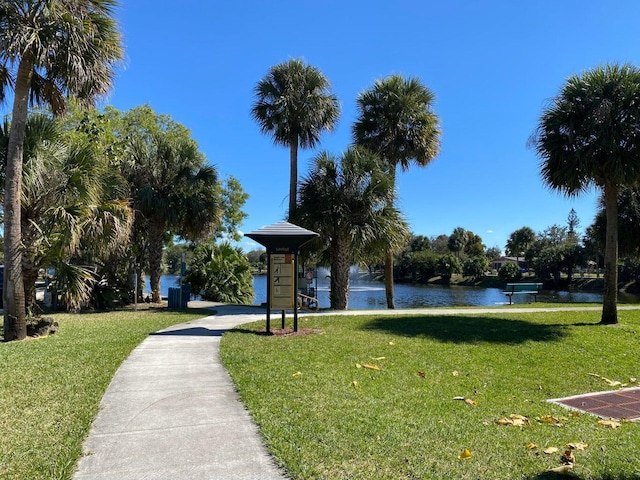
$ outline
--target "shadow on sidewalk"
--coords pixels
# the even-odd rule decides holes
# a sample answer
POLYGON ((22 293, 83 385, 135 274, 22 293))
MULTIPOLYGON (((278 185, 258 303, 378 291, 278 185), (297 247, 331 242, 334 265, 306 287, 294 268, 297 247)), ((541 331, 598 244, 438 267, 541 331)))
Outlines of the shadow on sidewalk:
POLYGON ((193 327, 189 328, 151 333, 150 336, 184 336, 207 337, 219 337, 228 330, 224 329, 210 329, 202 327, 193 327))

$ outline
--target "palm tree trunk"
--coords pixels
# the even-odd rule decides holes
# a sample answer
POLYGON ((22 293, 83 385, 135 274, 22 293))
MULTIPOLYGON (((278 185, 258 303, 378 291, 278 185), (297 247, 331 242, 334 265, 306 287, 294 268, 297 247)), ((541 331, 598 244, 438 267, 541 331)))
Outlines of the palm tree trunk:
POLYGON ((330 304, 332 309, 341 310, 346 310, 348 305, 349 277, 351 262, 348 246, 349 242, 344 240, 338 235, 332 240, 331 251, 331 275, 330 304))
POLYGON ((388 309, 395 309, 394 298, 393 267, 394 269, 394 255, 392 251, 388 251, 385 256, 385 265, 384 269, 385 275, 385 289, 387 304, 388 309))
POLYGON ((26 51, 18 68, 15 86, 12 114, 12 120, 7 151, 7 161, 5 179, 4 218, 4 265, 5 263, 3 292, 4 308, 4 341, 19 340, 26 338, 26 316, 24 284, 22 274, 21 200, 22 180, 23 147, 28 108, 28 101, 33 65, 30 53, 26 51))
POLYGON ((164 243, 163 238, 164 231, 158 226, 151 226, 149 233, 149 262, 150 284, 152 295, 151 301, 158 304, 161 300, 160 291, 160 283, 161 269, 162 255, 164 243))
POLYGON ((297 185, 298 177, 297 168, 298 146, 298 137, 297 135, 290 140, 290 177, 289 200, 288 218, 290 221, 294 218, 297 202, 297 185))
POLYGON ((618 257, 618 207, 617 202, 618 188, 616 184, 612 183, 607 183, 604 187, 606 222, 606 234, 604 266, 604 277, 603 308, 600 324, 618 324, 617 313, 618 273, 617 267, 618 257))

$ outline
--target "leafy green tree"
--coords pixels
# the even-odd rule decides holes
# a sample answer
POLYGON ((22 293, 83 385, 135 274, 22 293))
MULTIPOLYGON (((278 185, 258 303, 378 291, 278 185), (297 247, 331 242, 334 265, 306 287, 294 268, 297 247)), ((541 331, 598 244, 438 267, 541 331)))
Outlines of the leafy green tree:
POLYGON ((193 252, 193 259, 186 273, 185 282, 190 285, 193 294, 201 295, 206 300, 228 303, 249 304, 253 301, 254 295, 253 280, 250 264, 241 250, 232 246, 226 242, 218 245, 210 241, 196 245, 193 252))
POLYGON ((460 259, 460 254, 464 249, 467 242, 468 237, 467 232, 464 228, 460 227, 456 227, 452 233, 449 237, 448 245, 449 251, 453 252, 460 259))
POLYGON ((220 184, 220 193, 221 205, 223 209, 222 222, 221 227, 217 233, 218 237, 223 237, 237 242, 242 238, 242 234, 239 230, 239 227, 247 216, 246 212, 242 210, 249 196, 243 189, 239 181, 234 177, 230 176, 225 181, 220 184))
POLYGON ((125 152, 123 171, 130 185, 133 207, 136 212, 134 227, 134 239, 141 243, 137 252, 144 252, 148 261, 153 302, 160 302, 160 282, 163 248, 175 235, 189 241, 202 239, 212 234, 220 224, 222 212, 216 169, 208 164, 188 130, 165 115, 157 115, 146 105, 126 113, 123 118, 129 143, 125 152))
POLYGON ((9 97, 9 90, 13 88, 13 104, 7 154, 4 203, 5 268, 4 275, 4 340, 20 340, 26 337, 26 314, 24 284, 22 276, 21 227, 21 211, 23 148, 29 103, 49 105, 55 115, 65 111, 66 97, 74 95, 88 103, 107 93, 111 86, 114 73, 114 66, 122 57, 120 36, 113 15, 116 0, 60 0, 38 1, 6 0, 0 3, 0 43, 2 50, 0 57, 0 101, 9 97))
POLYGON ((571 76, 565 83, 560 92, 543 111, 531 142, 541 159, 541 174, 545 183, 552 188, 570 196, 577 195, 593 185, 602 190, 605 200, 606 220, 605 275, 601 324, 617 324, 617 297, 618 225, 617 198, 620 187, 635 185, 640 177, 640 72, 635 66, 612 64, 590 70, 580 75, 571 76))
POLYGON ((464 261, 462 269, 462 273, 466 276, 471 277, 477 279, 483 276, 487 271, 489 267, 489 260, 484 256, 476 256, 468 258, 464 261))
POLYGON ((349 272, 351 264, 363 262, 381 249, 396 248, 408 235, 407 228, 398 211, 391 206, 394 192, 390 178, 382 168, 376 156, 362 148, 350 148, 340 159, 323 151, 314 158, 312 171, 302 180, 300 187, 300 202, 298 206, 298 219, 301 225, 320 234, 320 248, 328 258, 331 270, 330 308, 344 310, 348 306, 349 272))
POLYGON ((436 273, 441 276, 441 277, 445 283, 449 283, 453 274, 457 274, 462 273, 462 265, 460 260, 457 256, 450 254, 439 256, 436 267, 436 273))
POLYGON ((467 240, 464 247, 464 254, 468 257, 472 257, 483 256, 485 252, 485 247, 480 236, 470 231, 467 231, 467 240))
POLYGON ((336 96, 330 92, 330 83, 318 69, 305 63, 301 60, 294 59, 273 66, 268 73, 255 87, 255 100, 251 112, 252 116, 258 123, 263 133, 272 135, 275 144, 289 147, 290 159, 289 219, 296 209, 298 176, 297 169, 298 148, 315 148, 323 131, 329 131, 333 129, 340 113, 339 103, 336 96))
MULTIPOLYGON (((404 171, 413 163, 419 166, 426 166, 438 155, 440 144, 440 133, 438 116, 432 111, 433 93, 416 78, 404 78, 397 74, 375 82, 373 87, 360 94, 357 99, 358 117, 353 126, 353 136, 355 143, 377 153, 382 160, 395 188, 395 179, 398 166, 404 171)), ((394 252, 390 250, 385 257, 385 284, 387 308, 394 309, 393 274, 394 252)))
POLYGON ((484 253, 485 257, 490 261, 491 261, 500 257, 502 253, 501 249, 497 246, 493 246, 486 249, 484 253))
POLYGON ((519 280, 523 277, 519 267, 515 263, 507 262, 502 264, 502 265, 498 271, 498 277, 503 281, 507 282, 519 280))
POLYGON ((529 227, 525 226, 511 233, 507 241, 505 248, 507 255, 514 256, 516 257, 516 262, 519 267, 519 258, 525 255, 526 251, 529 249, 536 239, 535 232, 529 227))

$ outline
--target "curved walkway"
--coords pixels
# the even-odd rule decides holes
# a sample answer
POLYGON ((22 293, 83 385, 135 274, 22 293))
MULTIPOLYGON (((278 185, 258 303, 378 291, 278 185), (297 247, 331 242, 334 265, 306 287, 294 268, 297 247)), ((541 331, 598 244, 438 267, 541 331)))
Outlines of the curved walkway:
POLYGON ((219 360, 219 345, 221 334, 237 325, 264 318, 264 314, 247 314, 247 309, 221 308, 219 314, 168 328, 150 336, 137 347, 120 367, 103 397, 100 410, 84 445, 85 456, 81 459, 74 480, 112 480, 165 479, 169 480, 234 479, 276 480, 286 478, 273 463, 251 418, 240 402, 229 376, 219 360))
MULTIPOLYGON (((238 479, 273 480, 286 478, 274 463, 263 444, 257 428, 242 405, 231 381, 219 358, 219 339, 225 331, 238 325, 265 318, 264 308, 218 305, 205 302, 190 302, 191 307, 217 307, 216 315, 174 326, 151 335, 136 348, 120 367, 103 397, 100 410, 84 445, 85 456, 81 459, 74 480, 203 479, 238 479)), ((419 314, 433 315, 519 312, 601 310, 601 307, 521 308, 500 308, 393 310, 353 310, 342 312, 301 313, 301 315, 351 315, 381 313, 388 315, 419 314)), ((639 309, 635 306, 618 306, 618 310, 639 309)), ((271 315, 275 326, 280 315, 271 315)))

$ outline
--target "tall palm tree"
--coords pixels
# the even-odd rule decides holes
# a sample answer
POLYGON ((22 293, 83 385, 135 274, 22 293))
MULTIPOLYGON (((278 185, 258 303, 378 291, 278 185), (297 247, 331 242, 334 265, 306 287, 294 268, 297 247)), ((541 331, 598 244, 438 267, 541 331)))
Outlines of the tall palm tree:
POLYGON ((56 115, 65 111, 65 95, 75 95, 89 103, 109 90, 114 74, 114 66, 122 57, 121 40, 113 16, 116 0, 4 0, 0 5, 0 99, 6 99, 8 90, 13 89, 12 121, 7 151, 6 184, 4 203, 5 226, 4 331, 5 341, 26 338, 25 297, 21 269, 22 264, 21 239, 21 207, 23 144, 29 104, 48 104, 56 115))
POLYGON ((161 129, 132 139, 128 152, 128 162, 124 169, 132 188, 133 207, 136 211, 134 228, 138 233, 138 237, 145 240, 149 267, 152 301, 159 302, 162 253, 165 244, 175 235, 192 240, 206 237, 220 224, 221 210, 216 168, 204 164, 205 160, 196 143, 182 126, 175 124, 167 130, 161 129))
POLYGON ((255 87, 255 102, 251 111, 252 117, 258 122, 263 133, 272 135, 275 144, 289 147, 290 159, 289 218, 293 215, 296 207, 297 195, 296 191, 298 179, 297 166, 298 148, 314 148, 319 142, 320 134, 326 130, 332 130, 339 116, 340 110, 337 97, 330 93, 330 83, 318 69, 299 60, 294 59, 273 66, 268 73, 255 87))
POLYGON ((605 270, 601 324, 617 324, 618 258, 618 207, 617 200, 620 187, 637 184, 640 179, 640 69, 630 65, 613 64, 595 68, 580 75, 573 75, 565 83, 560 92, 543 111, 530 142, 541 159, 540 169, 543 180, 547 185, 569 196, 577 195, 593 186, 602 190, 605 204, 606 220, 605 270))
MULTIPOLYGON (((404 172, 413 163, 419 166, 426 166, 438 155, 440 146, 440 133, 438 116, 432 111, 433 93, 416 78, 404 78, 398 74, 374 82, 374 86, 357 97, 358 117, 353 126, 353 137, 356 144, 363 146, 378 154, 385 164, 395 189, 395 178, 398 165, 404 172)), ((395 308, 393 286, 393 271, 394 251, 388 251, 385 257, 385 283, 387 306, 391 309, 395 308)))
POLYGON ((390 243, 398 243, 408 235, 408 228, 398 212, 391 206, 394 192, 390 178, 382 168, 376 156, 363 149, 351 148, 339 159, 323 151, 315 158, 312 171, 302 181, 300 187, 300 200, 296 217, 302 225, 319 233, 322 249, 329 261, 331 270, 331 286, 330 297, 331 309, 346 309, 348 303, 349 271, 352 264, 368 258, 383 243, 387 248, 390 243))

